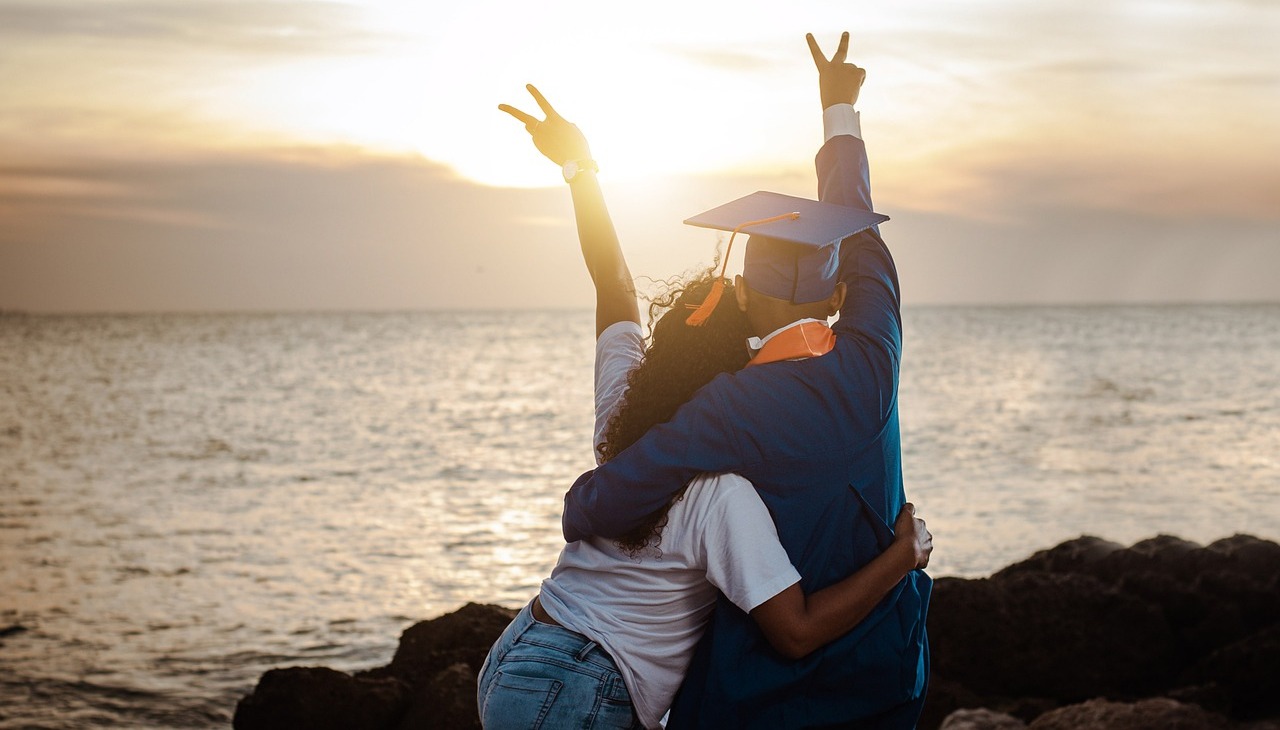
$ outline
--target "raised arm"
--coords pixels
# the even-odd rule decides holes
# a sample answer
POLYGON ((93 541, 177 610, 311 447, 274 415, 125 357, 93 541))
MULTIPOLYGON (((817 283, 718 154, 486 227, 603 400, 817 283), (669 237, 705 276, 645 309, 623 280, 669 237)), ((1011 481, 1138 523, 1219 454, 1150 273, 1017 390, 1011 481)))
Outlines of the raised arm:
POLYGON ((596 291, 596 333, 598 337, 608 326, 621 321, 640 322, 633 281, 623 254, 596 175, 596 165, 592 158, 587 140, 578 127, 561 117, 539 91, 529 84, 528 89, 547 118, 542 120, 506 104, 499 105, 499 109, 511 115, 524 124, 538 150, 552 162, 562 167, 571 191, 582 254, 596 291))
MULTIPOLYGON (((866 70, 846 61, 849 35, 844 33, 836 53, 828 61, 812 35, 806 36, 819 76, 820 93, 828 138, 816 158, 820 200, 872 211, 868 160, 857 113, 853 108, 866 77, 866 70)), ((894 262, 876 228, 848 238, 841 245, 839 275, 848 292, 837 323, 832 328, 838 335, 856 336, 896 361, 901 348, 900 293, 894 262)))
POLYGON ((828 61, 811 33, 806 38, 818 73, 826 142, 818 157, 819 200, 873 211, 870 191, 869 168, 864 146, 862 142, 859 115, 854 108, 866 77, 865 70, 845 60, 848 52, 849 34, 844 32, 834 56, 828 61))

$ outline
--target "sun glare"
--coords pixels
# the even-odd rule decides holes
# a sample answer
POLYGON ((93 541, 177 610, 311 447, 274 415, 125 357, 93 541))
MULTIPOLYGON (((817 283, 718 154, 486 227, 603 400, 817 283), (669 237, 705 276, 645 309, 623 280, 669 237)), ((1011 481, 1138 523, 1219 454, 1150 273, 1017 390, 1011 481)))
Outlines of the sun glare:
MULTIPOLYGON (((664 13, 647 14, 628 24, 613 23, 610 8, 584 2, 565 12, 567 27, 548 18, 545 9, 512 2, 499 10, 462 5, 428 13, 418 4, 363 0, 364 17, 381 43, 373 53, 304 59, 277 65, 236 81, 237 114, 252 125, 290 134, 303 141, 350 144, 390 153, 416 152, 478 183, 495 186, 532 187, 561 185, 559 170, 536 151, 519 122, 496 109, 503 102, 542 117, 524 84, 535 83, 563 115, 580 126, 588 137, 605 181, 624 181, 774 166, 807 159, 820 135, 810 64, 803 42, 803 19, 787 19, 788 27, 764 26, 735 15, 714 39, 692 34, 688 25, 663 22, 664 13), (503 23, 492 23, 492 12, 502 12, 503 23)), ((220 116, 229 113, 225 105, 209 111, 220 116)))
MULTIPOLYGON (((809 150, 813 139, 796 140, 794 117, 799 104, 812 104, 813 88, 791 84, 795 70, 803 73, 809 63, 801 31, 794 32, 794 53, 780 52, 779 29, 755 27, 750 34, 735 34, 731 18, 722 38, 691 36, 687 25, 666 22, 667 13, 646 13, 625 24, 616 23, 610 7, 584 2, 567 9, 553 23, 544 9, 523 4, 504 6, 502 24, 489 23, 482 8, 456 8, 428 30, 408 15, 400 18, 411 31, 430 34, 395 73, 397 83, 419 105, 410 145, 427 158, 443 162, 471 180, 494 186, 545 186, 561 184, 559 170, 536 152, 520 123, 496 109, 500 102, 543 116, 524 87, 528 82, 537 85, 561 114, 584 129, 606 180, 626 180, 745 167, 767 159, 787 159, 796 150, 809 150), (482 38, 461 29, 486 27, 482 38), (742 124, 744 112, 753 118, 742 124)), ((819 134, 820 120, 812 116, 813 134, 819 134)))

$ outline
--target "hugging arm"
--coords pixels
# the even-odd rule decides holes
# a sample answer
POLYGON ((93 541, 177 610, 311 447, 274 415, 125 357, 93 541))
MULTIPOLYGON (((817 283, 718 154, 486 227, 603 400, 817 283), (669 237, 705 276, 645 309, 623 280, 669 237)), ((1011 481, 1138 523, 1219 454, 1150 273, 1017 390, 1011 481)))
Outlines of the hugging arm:
POLYGON ((566 495, 562 519, 562 528, 566 541, 571 542, 593 536, 617 539, 629 533, 653 514, 666 507, 677 492, 700 474, 733 471, 741 465, 735 433, 724 425, 726 420, 709 385, 683 405, 670 421, 654 426, 640 439, 601 467, 580 476, 566 495))
POLYGON ((498 107, 523 123, 537 149, 552 162, 562 166, 567 162, 582 163, 582 169, 569 181, 582 254, 596 291, 596 331, 597 337, 610 325, 621 321, 640 322, 633 282, 593 166, 588 166, 592 159, 587 140, 578 127, 561 117, 534 86, 528 85, 528 89, 547 118, 542 120, 508 105, 503 104, 498 107))
POLYGON ((799 659, 850 631, 860 623, 895 585, 912 570, 927 567, 932 549, 932 538, 923 520, 915 517, 914 505, 907 503, 897 518, 894 539, 889 548, 851 576, 809 595, 803 593, 797 582, 752 610, 750 614, 772 646, 788 659, 799 659))

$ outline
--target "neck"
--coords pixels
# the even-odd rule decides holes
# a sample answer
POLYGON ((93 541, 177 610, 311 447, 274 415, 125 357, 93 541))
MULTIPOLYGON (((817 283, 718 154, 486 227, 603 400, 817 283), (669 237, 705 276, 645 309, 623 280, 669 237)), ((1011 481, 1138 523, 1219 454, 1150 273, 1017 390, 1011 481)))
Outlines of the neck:
POLYGON ((749 324, 754 336, 762 338, 781 328, 803 319, 815 319, 826 322, 828 315, 825 302, 797 305, 766 297, 772 301, 766 303, 753 298, 750 303, 746 312, 749 324), (758 308, 756 304, 765 304, 758 308))

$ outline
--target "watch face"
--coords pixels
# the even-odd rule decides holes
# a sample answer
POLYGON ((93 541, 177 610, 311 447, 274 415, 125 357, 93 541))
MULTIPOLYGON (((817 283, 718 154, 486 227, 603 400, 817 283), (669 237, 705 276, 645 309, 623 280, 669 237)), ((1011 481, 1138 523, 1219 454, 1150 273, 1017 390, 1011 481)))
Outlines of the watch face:
POLYGON ((563 176, 566 182, 572 181, 579 171, 579 167, 577 161, 569 161, 564 164, 562 171, 563 176))

